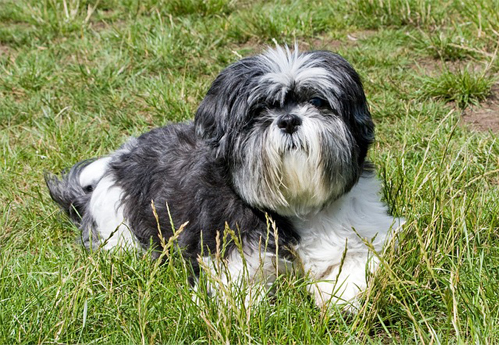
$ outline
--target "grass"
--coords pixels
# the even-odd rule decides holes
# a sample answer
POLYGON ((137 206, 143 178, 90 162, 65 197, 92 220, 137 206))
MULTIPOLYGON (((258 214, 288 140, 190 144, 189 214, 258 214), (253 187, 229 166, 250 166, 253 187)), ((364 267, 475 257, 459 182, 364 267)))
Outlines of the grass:
MULTIPOLYGON (((488 97, 497 78, 497 1, 345 0, 310 3, 299 1, 192 0, 186 1, 138 0, 0 0, 0 343, 436 343, 499 343, 499 208, 498 171, 499 143, 495 134, 475 132, 462 121, 463 108, 476 107, 488 97), (361 74, 377 128, 377 141, 369 154, 384 184, 384 195, 393 214, 408 219, 397 246, 387 248, 380 270, 368 285, 358 315, 347 315, 333 308, 328 314, 317 309, 306 291, 308 280, 291 274, 278 278, 275 295, 247 309, 234 302, 224 303, 198 292, 198 305, 193 300, 182 260, 172 252, 165 265, 126 253, 87 252, 75 242, 79 231, 65 219, 50 200, 42 179, 43 171, 58 171, 82 159, 104 154, 118 147, 127 137, 167 123, 190 119, 210 84, 220 70, 243 55, 259 52, 274 41, 298 44, 305 49, 333 49, 347 58, 361 74)), ((228 301, 238 301, 237 291, 228 301)))
POLYGON ((470 72, 468 68, 464 68, 455 73, 447 70, 437 77, 429 77, 423 78, 422 95, 428 98, 439 98, 449 102, 456 102, 457 106, 463 109, 473 104, 475 105, 484 100, 490 95, 492 86, 496 81, 494 77, 487 76, 483 73, 470 72))

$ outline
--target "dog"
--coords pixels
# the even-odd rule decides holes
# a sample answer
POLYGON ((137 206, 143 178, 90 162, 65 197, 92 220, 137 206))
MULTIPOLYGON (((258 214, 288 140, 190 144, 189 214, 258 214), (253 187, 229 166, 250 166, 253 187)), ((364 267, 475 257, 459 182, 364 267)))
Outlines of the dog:
POLYGON ((170 238, 174 233, 173 226, 185 225, 176 237, 183 256, 192 264, 194 276, 199 274, 200 266, 214 270, 213 253, 218 250, 220 232, 227 228, 233 229, 239 240, 228 244, 223 257, 229 270, 221 280, 227 283, 237 281, 246 269, 251 282, 272 282, 280 271, 276 266, 286 267, 289 262, 294 262, 313 280, 309 288, 318 306, 352 303, 367 284, 368 273, 376 270, 379 260, 371 251, 382 251, 384 245, 402 225, 404 220, 390 216, 386 206, 380 199, 380 186, 372 166, 365 158, 374 138, 374 126, 359 75, 345 59, 329 51, 307 51, 277 46, 262 54, 241 59, 223 70, 213 82, 195 115, 194 121, 161 127, 129 140, 116 151, 107 156, 78 163, 60 177, 49 173, 45 178, 51 196, 81 230, 83 244, 88 248, 123 248, 152 249, 153 256, 158 257, 161 250, 161 238, 170 238))

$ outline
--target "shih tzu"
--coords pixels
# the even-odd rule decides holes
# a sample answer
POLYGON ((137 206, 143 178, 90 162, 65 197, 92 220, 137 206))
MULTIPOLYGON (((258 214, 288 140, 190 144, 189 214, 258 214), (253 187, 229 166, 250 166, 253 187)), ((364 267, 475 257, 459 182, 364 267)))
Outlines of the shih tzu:
POLYGON ((242 59, 223 70, 213 83, 198 109, 193 122, 167 125, 131 139, 108 156, 77 163, 59 179, 56 175, 46 175, 46 181, 52 197, 81 229, 84 246, 91 248, 135 248, 161 250, 160 237, 169 238, 173 233, 171 220, 175 226, 187 223, 176 239, 184 257, 192 263, 196 275, 202 267, 214 268, 212 253, 216 251, 220 232, 229 227, 238 235, 240 248, 236 248, 235 240, 228 244, 223 259, 229 269, 221 280, 227 283, 237 281, 245 270, 253 284, 272 282, 281 267, 292 261, 313 279, 309 289, 320 307, 328 303, 350 303, 366 286, 367 272, 376 270, 378 260, 371 250, 379 251, 403 221, 388 214, 387 208, 380 200, 380 185, 365 155, 374 139, 374 128, 359 75, 344 58, 328 51, 301 52, 284 47, 276 47, 263 54, 242 59))

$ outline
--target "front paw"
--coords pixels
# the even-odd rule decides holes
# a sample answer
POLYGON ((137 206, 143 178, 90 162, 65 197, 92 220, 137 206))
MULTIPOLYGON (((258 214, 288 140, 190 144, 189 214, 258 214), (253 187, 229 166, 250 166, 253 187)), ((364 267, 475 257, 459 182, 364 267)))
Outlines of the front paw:
POLYGON ((365 289, 365 283, 360 285, 353 282, 345 281, 339 282, 341 281, 324 280, 311 283, 308 288, 309 291, 313 297, 317 306, 322 310, 329 310, 333 308, 337 308, 344 312, 351 314, 356 314, 360 308, 359 294, 365 289))

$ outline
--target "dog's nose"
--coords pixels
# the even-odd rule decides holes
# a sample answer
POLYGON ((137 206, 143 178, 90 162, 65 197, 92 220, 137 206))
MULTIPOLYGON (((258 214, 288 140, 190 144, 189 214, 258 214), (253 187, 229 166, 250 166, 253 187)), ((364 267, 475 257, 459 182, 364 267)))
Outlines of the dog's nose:
POLYGON ((300 126, 302 122, 301 118, 296 115, 291 115, 287 114, 287 115, 282 116, 278 119, 277 124, 277 126, 285 132, 289 134, 291 134, 297 131, 297 127, 299 127, 300 126))

